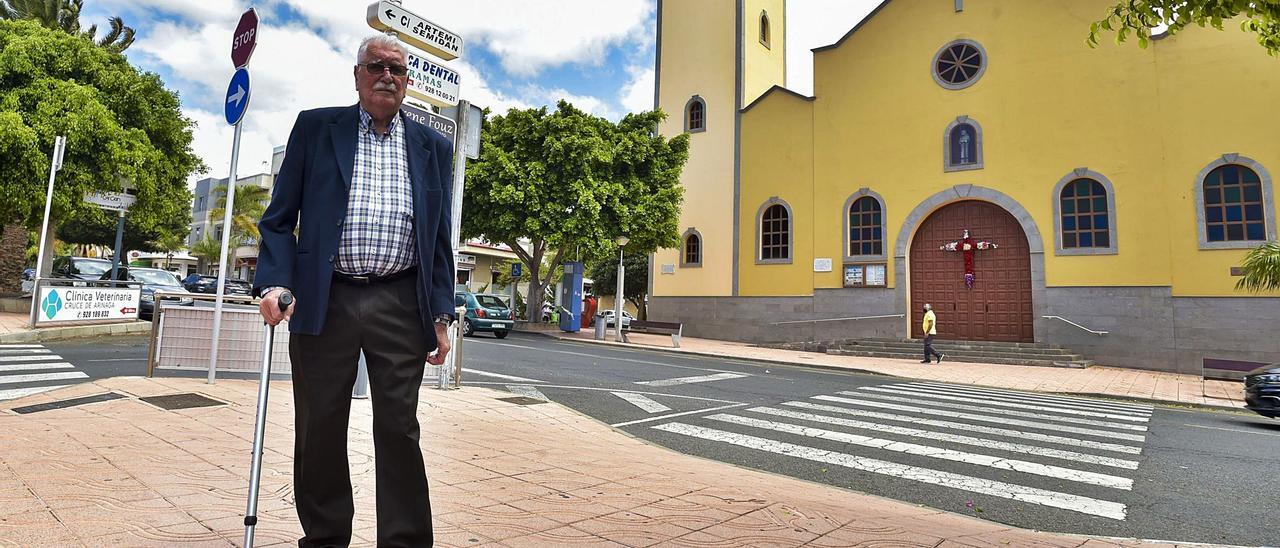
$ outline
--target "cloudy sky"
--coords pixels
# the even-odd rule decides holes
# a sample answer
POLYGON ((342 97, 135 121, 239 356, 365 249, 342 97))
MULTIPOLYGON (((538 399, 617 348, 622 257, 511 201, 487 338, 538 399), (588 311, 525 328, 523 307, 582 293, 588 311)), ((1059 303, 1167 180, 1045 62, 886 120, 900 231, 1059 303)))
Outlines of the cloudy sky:
MULTIPOLYGON (((253 5, 262 20, 257 48, 249 67, 253 82, 252 102, 246 115, 238 173, 242 176, 265 171, 273 147, 284 143, 300 109, 351 104, 356 100, 351 71, 359 41, 373 32, 364 21, 367 0, 86 0, 81 23, 106 27, 106 18, 118 14, 139 33, 127 55, 136 66, 160 74, 169 87, 179 92, 185 114, 197 122, 194 148, 210 168, 209 176, 225 177, 228 173, 232 131, 223 119, 221 104, 232 70, 229 52, 232 31, 241 13, 253 5)), ((475 104, 501 112, 509 108, 549 105, 563 98, 585 110, 613 119, 652 107, 654 71, 655 0, 469 0, 450 2, 403 0, 404 7, 464 37, 464 58, 446 63, 462 75, 462 96, 475 104)), ((794 91, 809 94, 812 87, 811 48, 832 43, 873 9, 879 0, 792 0, 787 3, 788 81, 794 91)))

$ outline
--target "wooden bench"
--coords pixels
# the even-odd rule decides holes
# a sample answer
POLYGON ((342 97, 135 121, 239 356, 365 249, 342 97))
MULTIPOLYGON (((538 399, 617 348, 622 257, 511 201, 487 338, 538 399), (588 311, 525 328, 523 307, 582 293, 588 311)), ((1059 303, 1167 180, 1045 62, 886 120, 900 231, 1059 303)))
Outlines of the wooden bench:
POLYGON ((624 327, 623 331, 624 341, 626 340, 626 333, 629 332, 670 335, 672 339, 673 348, 680 348, 680 339, 682 335, 682 323, 676 322, 642 321, 633 319, 624 327))

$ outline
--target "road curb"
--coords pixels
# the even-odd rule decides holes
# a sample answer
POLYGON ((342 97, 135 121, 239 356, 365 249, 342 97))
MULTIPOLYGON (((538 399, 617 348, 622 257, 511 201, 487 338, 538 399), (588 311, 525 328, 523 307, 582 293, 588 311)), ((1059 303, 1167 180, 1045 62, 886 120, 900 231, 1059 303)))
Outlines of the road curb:
POLYGON ((100 325, 59 327, 46 328, 0 335, 0 343, 21 343, 44 342, 80 338, 95 337, 107 335, 126 335, 151 333, 152 327, 151 322, 143 321, 100 325))
MULTIPOLYGON (((813 363, 809 363, 754 357, 743 357, 704 352, 621 343, 615 341, 587 339, 561 336, 553 332, 535 331, 519 331, 517 332, 542 336, 568 342, 580 342, 605 346, 647 350, 679 355, 724 358, 774 365, 782 365, 841 372, 856 373, 904 379, 943 382, 935 379, 912 377, 883 372, 813 363)), ((1075 396, 1084 396, 1117 401, 1180 407, 1220 412, 1229 411, 1244 414, 1252 414, 1245 409, 1229 406, 1154 399, 1089 392, 1072 392, 1025 390, 1020 391, 1052 395, 1075 396)), ((978 384, 968 384, 973 386, 1009 390, 1008 388, 978 384)))

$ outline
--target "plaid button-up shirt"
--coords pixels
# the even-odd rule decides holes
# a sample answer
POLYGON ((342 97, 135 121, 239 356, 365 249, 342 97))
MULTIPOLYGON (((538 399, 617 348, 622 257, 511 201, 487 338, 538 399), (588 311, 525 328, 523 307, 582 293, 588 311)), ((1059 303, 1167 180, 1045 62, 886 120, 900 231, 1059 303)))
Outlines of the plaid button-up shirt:
POLYGON ((417 265, 413 212, 413 196, 409 174, 404 124, 399 113, 392 119, 387 135, 382 135, 373 129, 371 115, 361 107, 355 160, 346 215, 340 239, 336 269, 347 274, 386 276, 417 265))

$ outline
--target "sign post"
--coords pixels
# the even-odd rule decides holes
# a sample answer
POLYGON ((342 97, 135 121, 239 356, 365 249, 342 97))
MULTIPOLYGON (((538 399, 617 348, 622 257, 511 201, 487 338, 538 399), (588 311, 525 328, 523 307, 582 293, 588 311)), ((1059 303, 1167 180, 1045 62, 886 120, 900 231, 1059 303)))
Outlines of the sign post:
MULTIPOLYGON (((40 279, 45 275, 45 250, 51 205, 56 173, 61 169, 66 145, 66 136, 57 136, 55 139, 54 148, 51 155, 51 164, 48 182, 45 207, 39 247, 37 251, 37 265, 34 277, 33 292, 38 291, 40 279)), ((33 295, 30 316, 30 327, 35 328, 37 320, 37 295, 33 295)))
POLYGON ((235 187, 237 179, 237 168, 243 117, 247 109, 251 93, 249 74, 246 67, 256 47, 259 20, 255 8, 250 8, 241 17, 233 36, 231 58, 236 70, 229 83, 224 102, 224 115, 228 124, 234 126, 232 150, 224 209, 224 214, 212 333, 210 359, 208 373, 208 383, 212 384, 215 380, 226 279, 232 272, 231 265, 227 265, 228 249, 230 242, 231 224, 234 207, 235 187))

